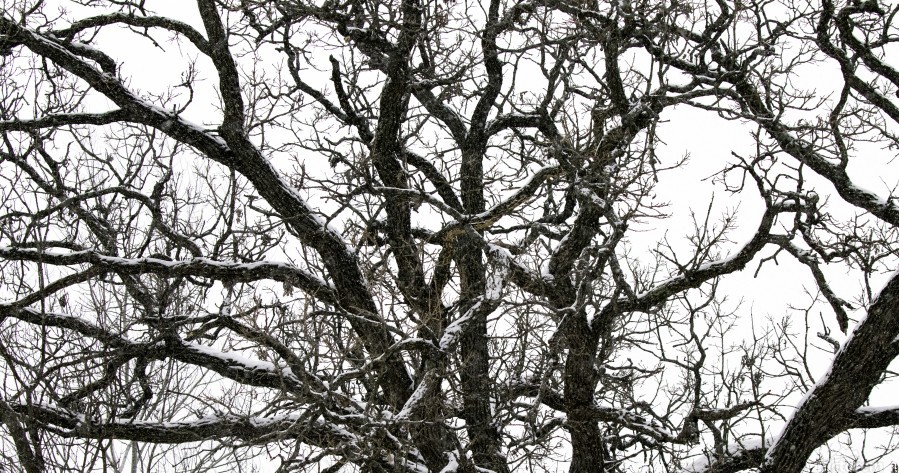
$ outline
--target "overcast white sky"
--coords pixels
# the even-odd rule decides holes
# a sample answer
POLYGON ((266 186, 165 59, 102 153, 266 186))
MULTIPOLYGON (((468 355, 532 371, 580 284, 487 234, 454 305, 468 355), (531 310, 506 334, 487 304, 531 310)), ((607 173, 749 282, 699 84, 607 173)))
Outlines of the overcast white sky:
MULTIPOLYGON (((726 192, 721 184, 713 181, 709 176, 721 170, 724 162, 733 162, 732 152, 747 156, 754 152, 751 125, 721 119, 706 111, 679 107, 664 114, 665 123, 659 126, 661 167, 671 163, 685 154, 689 155, 689 163, 678 170, 663 174, 656 190, 659 202, 670 202, 671 219, 660 222, 649 222, 638 236, 631 235, 630 244, 636 254, 645 254, 648 262, 652 261, 651 251, 665 234, 675 245, 692 227, 690 210, 702 218, 714 194, 713 222, 728 209, 737 209, 739 230, 730 236, 734 242, 728 249, 737 250, 752 233, 764 209, 752 185, 740 197, 726 192)), ((742 313, 760 322, 769 317, 779 319, 789 314, 787 305, 806 306, 809 300, 803 293, 803 287, 815 292, 814 283, 807 269, 783 254, 777 266, 770 262, 753 278, 757 263, 751 264, 744 272, 726 277, 722 284, 722 291, 735 301, 743 300, 742 313)), ((123 75, 134 89, 161 93, 172 84, 178 83, 187 65, 186 55, 193 55, 192 46, 161 43, 166 52, 155 48, 144 39, 131 35, 103 33, 97 45, 121 63, 123 75)), ((893 151, 874 148, 862 152, 863 159, 853 160, 848 172, 856 183, 885 198, 899 181, 899 168, 892 161, 893 151)), ((196 88, 196 104, 184 114, 186 118, 199 123, 218 123, 218 113, 208 105, 216 100, 211 91, 215 81, 208 60, 201 57, 198 64, 208 87, 196 88)), ((149 6, 162 15, 175 17, 202 29, 194 2, 148 1, 149 6)), ((859 275, 840 267, 826 268, 838 295, 852 301, 861 291, 859 275)), ((834 69, 808 67, 807 87, 821 91, 832 90, 837 84, 834 69)), ((896 403, 893 387, 879 387, 872 399, 875 403, 896 403)), ((809 178, 821 196, 831 196, 832 188, 821 179, 809 178)), ((833 196, 831 209, 833 213, 851 214, 853 210, 839 203, 839 197, 833 196)), ((819 303, 815 315, 820 311, 830 326, 834 326, 832 313, 826 303, 819 303)), ((822 356, 820 366, 814 366, 820 376, 830 361, 822 356)), ((838 332, 831 332, 832 337, 842 341, 845 337, 838 332)), ((874 284, 877 288, 887 277, 883 276, 874 284)), ((857 319, 864 312, 857 311, 850 314, 857 319)), ((329 52, 322 51, 322 58, 325 63, 329 52)), ((310 170, 316 168, 315 162, 309 161, 310 170)), ((769 248, 762 254, 769 255, 773 250, 769 248)))

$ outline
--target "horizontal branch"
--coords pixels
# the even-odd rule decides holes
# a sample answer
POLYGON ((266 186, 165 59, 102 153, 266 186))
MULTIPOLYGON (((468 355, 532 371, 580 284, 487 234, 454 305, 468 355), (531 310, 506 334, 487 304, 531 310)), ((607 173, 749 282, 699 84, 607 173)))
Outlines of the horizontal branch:
POLYGON ((577 413, 570 413, 562 394, 542 388, 536 384, 519 384, 512 387, 511 394, 515 397, 524 396, 538 398, 541 403, 557 411, 565 413, 582 421, 585 417, 592 420, 608 423, 624 427, 649 437, 660 442, 681 444, 687 442, 678 433, 663 425, 655 419, 641 415, 627 409, 593 405, 583 409, 579 409, 577 413))
POLYGON ((82 113, 60 114, 53 114, 30 120, 22 120, 0 121, 0 131, 32 131, 45 128, 76 125, 92 125, 96 126, 105 125, 127 120, 130 114, 122 109, 112 111, 100 113, 82 113))
POLYGON ((537 128, 547 136, 552 137, 558 134, 554 124, 548 115, 533 113, 535 114, 506 114, 498 116, 487 123, 485 134, 490 137, 503 130, 511 128, 537 128))
POLYGON ((601 315, 595 318, 596 323, 608 316, 610 311, 644 311, 663 303, 671 296, 686 290, 698 287, 711 279, 737 271, 742 270, 771 239, 770 231, 779 213, 797 210, 793 205, 784 205, 772 204, 766 210, 752 238, 738 250, 728 257, 703 264, 695 268, 687 268, 679 275, 671 278, 642 293, 637 294, 632 298, 622 298, 606 306, 601 315))
POLYGON ((35 309, 19 307, 13 304, 0 304, 0 321, 11 318, 35 325, 46 327, 55 327, 70 330, 87 337, 97 340, 110 347, 122 349, 139 349, 142 345, 123 336, 84 319, 72 315, 49 312, 43 312, 35 309))
POLYGON ((886 407, 862 407, 856 410, 855 413, 849 416, 851 419, 849 424, 849 428, 877 428, 894 426, 899 425, 899 406, 890 406, 886 407))
POLYGON ((758 466, 765 460, 766 448, 757 447, 737 450, 726 454, 709 462, 703 461, 704 465, 698 465, 695 463, 688 471, 699 473, 734 473, 750 469, 758 466))
POLYGON ((298 393, 307 392, 306 388, 291 368, 280 367, 271 362, 249 359, 238 353, 224 352, 209 346, 183 342, 177 345, 161 347, 166 354, 181 362, 201 367, 215 372, 229 379, 248 385, 278 389, 284 389, 298 393))
MULTIPOLYGON (((544 182, 563 174, 563 169, 558 166, 547 166, 537 171, 518 188, 514 193, 493 207, 478 214, 456 215, 457 221, 450 223, 434 234, 431 241, 444 242, 450 242, 467 232, 466 228, 471 228, 477 231, 486 230, 501 218, 510 214, 519 206, 531 198, 544 182)), ((446 212, 452 215, 454 212, 446 212)))
POLYGON ((0 319, 12 318, 41 327, 53 327, 72 331, 82 336, 98 341, 115 350, 109 354, 138 352, 150 359, 160 359, 171 358, 180 362, 200 367, 215 372, 224 377, 243 384, 288 391, 300 394, 309 394, 309 389, 293 372, 290 368, 280 367, 270 362, 249 359, 237 353, 223 352, 211 347, 177 340, 141 342, 134 341, 82 318, 72 315, 41 311, 29 308, 21 308, 8 304, 2 304, 0 308, 0 319))
POLYGON ((193 276, 233 282, 248 282, 266 279, 289 283, 326 302, 336 304, 337 298, 335 290, 323 280, 290 264, 264 261, 251 263, 221 262, 202 257, 184 261, 173 261, 157 258, 125 258, 108 256, 92 250, 64 253, 48 252, 30 248, 0 247, 0 257, 11 260, 38 262, 44 264, 64 266, 82 264, 89 264, 95 267, 121 274, 135 275, 140 274, 154 274, 165 277, 193 276))
POLYGON ((252 444, 261 444, 277 439, 291 438, 320 447, 340 447, 356 453, 360 452, 356 436, 338 426, 329 423, 318 417, 292 414, 272 417, 260 417, 225 415, 218 415, 186 421, 160 422, 128 419, 94 420, 80 413, 54 406, 16 404, 11 407, 18 414, 43 426, 52 428, 55 433, 66 437, 125 440, 169 444, 184 443, 215 439, 239 439, 252 444))

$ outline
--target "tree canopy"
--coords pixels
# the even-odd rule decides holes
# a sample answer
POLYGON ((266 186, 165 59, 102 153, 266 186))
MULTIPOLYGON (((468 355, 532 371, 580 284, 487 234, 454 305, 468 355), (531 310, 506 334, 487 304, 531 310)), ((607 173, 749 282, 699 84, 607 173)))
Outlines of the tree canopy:
POLYGON ((283 471, 442 472, 585 471, 719 472, 884 471, 898 446, 899 407, 878 404, 896 374, 890 368, 899 352, 899 207, 894 197, 899 97, 897 6, 874 1, 710 0, 199 0, 3 0, 0 16, 0 396, 0 465, 27 471, 232 471, 239 467, 283 471), (784 296, 735 289, 730 280, 751 287, 756 278, 797 279, 805 289, 784 296), (685 154, 669 143, 693 132, 685 154), (690 158, 717 145, 721 155, 690 158), (717 200, 696 191, 712 185, 717 200), (867 190, 874 174, 882 186, 867 190))

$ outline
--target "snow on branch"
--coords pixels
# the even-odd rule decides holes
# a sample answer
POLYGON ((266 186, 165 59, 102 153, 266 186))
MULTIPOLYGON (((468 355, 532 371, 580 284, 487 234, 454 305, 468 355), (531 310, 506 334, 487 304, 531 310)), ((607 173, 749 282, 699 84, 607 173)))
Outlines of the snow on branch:
POLYGON ((54 327, 72 331, 86 337, 94 339, 113 349, 126 350, 130 353, 141 353, 150 359, 162 359, 170 357, 179 361, 211 370, 227 378, 246 384, 277 389, 285 389, 300 393, 306 393, 308 389, 290 368, 282 368, 273 363, 249 359, 237 353, 223 352, 211 347, 192 343, 164 343, 157 341, 142 343, 134 341, 82 318, 66 314, 47 312, 5 304, 0 306, 0 317, 9 317, 42 327, 54 327))
POLYGON ((95 339, 111 347, 118 348, 134 348, 140 346, 137 342, 132 341, 121 335, 79 317, 61 313, 45 312, 29 308, 24 308, 9 304, 1 304, 0 309, 0 318, 12 318, 35 325, 47 327, 54 327, 71 330, 84 336, 95 339))
POLYGON ((137 275, 151 273, 166 277, 195 276, 237 282, 247 282, 266 279, 290 283, 327 302, 333 303, 337 300, 334 288, 320 278, 287 263, 262 261, 251 263, 223 262, 201 257, 183 261, 174 261, 158 258, 125 258, 109 256, 93 250, 76 251, 65 253, 39 250, 31 248, 0 247, 0 257, 12 260, 28 261, 54 265, 65 265, 88 264, 121 274, 137 275))
POLYGON ((339 426, 305 414, 295 414, 267 417, 241 416, 226 414, 216 415, 183 421, 164 422, 114 418, 108 420, 94 419, 71 410, 49 405, 17 404, 12 407, 18 414, 51 428, 59 435, 79 438, 110 439, 172 444, 229 438, 239 439, 251 444, 268 442, 275 438, 293 438, 309 444, 324 447, 337 447, 358 452, 356 436, 339 426))
POLYGON ((867 406, 858 408, 852 417, 851 424, 852 428, 878 428, 899 425, 899 405, 891 406, 867 406))

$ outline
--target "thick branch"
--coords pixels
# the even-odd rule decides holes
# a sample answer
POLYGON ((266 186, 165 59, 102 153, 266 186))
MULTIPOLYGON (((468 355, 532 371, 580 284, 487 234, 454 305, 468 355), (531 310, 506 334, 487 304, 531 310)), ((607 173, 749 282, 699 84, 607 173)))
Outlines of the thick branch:
POLYGON ((334 288, 319 278, 287 263, 266 262, 244 263, 221 262, 203 258, 197 258, 185 261, 172 261, 155 258, 140 258, 132 259, 108 256, 91 250, 63 253, 50 252, 29 248, 0 247, 0 257, 12 260, 38 262, 45 264, 66 266, 81 264, 89 264, 94 267, 122 274, 134 275, 151 273, 166 277, 194 276, 234 282, 248 282, 267 279, 293 284, 310 294, 328 303, 337 304, 338 300, 334 288))
MULTIPOLYGON (((806 396, 778 438, 769 448, 765 463, 760 471, 764 473, 792 473, 801 471, 813 450, 835 435, 855 425, 859 418, 857 411, 867 400, 870 393, 880 381, 882 375, 899 352, 897 337, 899 333, 899 276, 894 276, 884 287, 869 309, 867 317, 856 328, 837 354, 828 373, 823 376, 806 396)), ((889 416, 885 414, 881 416, 873 415, 868 419, 882 419, 889 416)))
POLYGON ((239 439, 251 444, 262 444, 278 438, 293 438, 312 445, 324 447, 340 446, 347 449, 347 453, 359 453, 358 439, 346 430, 313 416, 289 415, 268 418, 230 415, 213 416, 186 421, 155 422, 129 419, 95 420, 70 410, 55 406, 18 404, 12 407, 19 414, 48 427, 53 427, 54 432, 64 436, 82 438, 127 440, 145 442, 174 444, 216 439, 239 439))

